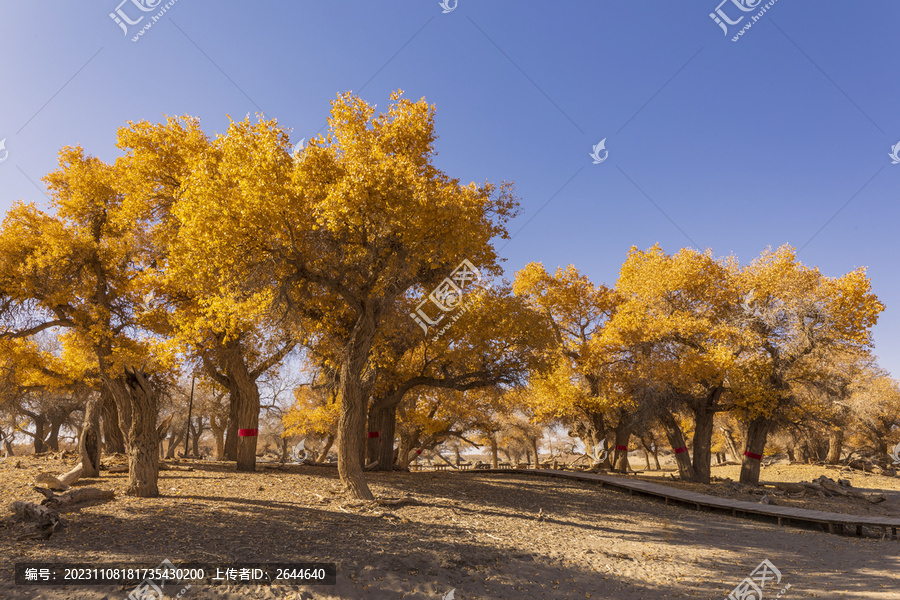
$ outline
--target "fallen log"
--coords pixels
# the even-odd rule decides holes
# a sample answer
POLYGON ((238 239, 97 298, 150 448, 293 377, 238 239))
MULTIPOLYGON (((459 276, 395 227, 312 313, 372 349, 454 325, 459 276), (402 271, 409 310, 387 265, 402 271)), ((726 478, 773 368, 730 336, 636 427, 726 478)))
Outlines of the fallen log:
POLYGON ((805 494, 811 489, 802 484, 796 483, 775 483, 775 488, 781 491, 791 494, 801 493, 805 494))
POLYGON ((80 479, 84 471, 83 465, 80 461, 73 469, 66 473, 59 476, 58 478, 59 482, 66 486, 70 486, 80 479))
POLYGON ((72 505, 97 500, 107 500, 114 499, 115 493, 110 490, 102 490, 98 488, 81 488, 72 490, 64 494, 56 494, 52 491, 44 488, 34 487, 33 489, 46 497, 42 505, 55 509, 74 506, 72 505))
POLYGON ((62 525, 57 512, 51 508, 29 502, 16 501, 11 504, 10 508, 15 514, 15 518, 24 522, 32 521, 36 522, 25 533, 18 536, 16 540, 33 539, 49 539, 56 530, 62 525))
POLYGON ((871 462, 863 460, 857 459, 856 460, 848 461, 847 466, 867 472, 869 472, 880 475, 885 474, 886 470, 871 462))
POLYGON ((128 473, 129 469, 127 465, 118 465, 116 466, 112 466, 107 469, 108 473, 114 474, 121 473, 128 473))
POLYGON ((51 489, 63 491, 67 490, 69 486, 61 482, 58 478, 46 473, 40 473, 35 478, 35 483, 43 485, 51 489))
POLYGON ((875 504, 885 501, 886 497, 880 494, 866 494, 844 487, 823 475, 813 481, 815 483, 821 485, 824 489, 833 494, 855 498, 862 499, 875 504))
POLYGON ((332 467, 336 468, 338 463, 334 462, 329 463, 323 462, 321 463, 317 462, 312 461, 308 462, 297 463, 305 466, 318 467, 332 467))
POLYGON ((194 471, 194 468, 190 466, 172 465, 165 463, 159 463, 158 467, 162 472, 162 470, 169 471, 167 470, 180 471, 194 471))

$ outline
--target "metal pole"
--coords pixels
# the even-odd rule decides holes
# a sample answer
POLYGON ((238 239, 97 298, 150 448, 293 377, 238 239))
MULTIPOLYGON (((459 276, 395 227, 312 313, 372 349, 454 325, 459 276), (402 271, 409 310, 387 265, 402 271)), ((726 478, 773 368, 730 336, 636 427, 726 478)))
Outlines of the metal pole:
POLYGON ((184 455, 187 456, 188 454, 188 444, 190 436, 190 424, 194 392, 195 374, 192 378, 191 395, 190 393, 189 409, 187 418, 187 422, 185 440, 185 448, 184 455))

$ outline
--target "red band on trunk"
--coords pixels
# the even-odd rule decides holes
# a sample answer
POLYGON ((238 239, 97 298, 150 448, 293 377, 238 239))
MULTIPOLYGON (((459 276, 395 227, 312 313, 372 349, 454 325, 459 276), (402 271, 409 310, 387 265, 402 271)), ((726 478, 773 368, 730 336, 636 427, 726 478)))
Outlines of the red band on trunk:
POLYGON ((681 448, 674 449, 674 454, 683 453, 687 452, 687 448, 685 447, 679 447, 681 448))
POLYGON ((617 445, 616 448, 616 450, 623 451, 627 451, 627 446, 623 446, 617 445))
POLYGON ((254 437, 258 435, 258 429, 239 429, 238 433, 239 437, 254 437))
POLYGON ((756 460, 760 460, 762 459, 762 455, 761 454, 757 454, 749 451, 745 451, 744 454, 746 456, 756 460))
POLYGON ((421 454, 422 450, 420 449, 416 450, 417 455, 418 454, 421 454))
POLYGON ((380 436, 380 432, 378 431, 371 431, 369 432, 368 433, 368 438, 379 438, 380 436))

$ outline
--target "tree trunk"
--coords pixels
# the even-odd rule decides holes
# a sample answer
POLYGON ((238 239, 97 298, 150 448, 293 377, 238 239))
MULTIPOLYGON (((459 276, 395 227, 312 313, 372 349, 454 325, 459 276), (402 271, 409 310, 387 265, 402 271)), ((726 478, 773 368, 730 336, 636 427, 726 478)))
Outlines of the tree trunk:
POLYGON ((715 413, 703 407, 694 412, 695 426, 692 449, 693 453, 693 464, 695 475, 700 483, 709 484, 711 475, 711 447, 715 413))
MULTIPOLYGON (((659 412, 659 421, 674 452, 686 447, 683 433, 673 414, 666 410, 659 412)), ((674 455, 681 480, 688 482, 695 482, 697 479, 691 460, 689 452, 685 449, 675 453, 674 455)))
POLYGON ((829 432, 829 448, 825 463, 832 465, 838 464, 840 460, 844 435, 842 429, 834 428, 829 432))
POLYGON ((192 433, 192 440, 193 454, 196 458, 200 456, 199 445, 199 439, 203 434, 205 430, 202 421, 202 417, 198 415, 197 420, 197 425, 196 429, 192 433))
MULTIPOLYGON (((246 361, 240 340, 234 340, 228 343, 223 351, 227 372, 228 384, 231 400, 231 411, 237 431, 236 442, 236 467, 239 472, 255 472, 260 408, 259 390, 255 379, 251 373, 246 361)), ((226 440, 226 457, 229 450, 226 440)))
POLYGON ((732 457, 732 460, 736 462, 740 460, 740 453, 736 442, 733 436, 732 430, 728 427, 722 426, 720 430, 723 436, 725 444, 732 457))
POLYGON ((33 443, 34 453, 37 454, 44 452, 46 448, 44 442, 45 438, 46 418, 42 415, 37 415, 32 419, 35 427, 35 431, 33 437, 33 443))
POLYGON ((143 371, 136 369, 126 369, 124 376, 108 381, 107 385, 116 401, 121 428, 128 424, 127 452, 128 456, 129 477, 125 494, 140 497, 159 497, 158 482, 158 434, 157 430, 158 396, 143 371))
POLYGON ((46 440, 46 444, 50 450, 59 451, 59 432, 65 418, 58 415, 54 416, 51 415, 50 422, 49 434, 46 440))
POLYGON ((658 450, 654 450, 652 453, 655 465, 655 469, 656 471, 660 471, 661 470, 661 466, 659 460, 658 454, 658 450))
POLYGON ((209 419, 210 423, 210 427, 212 431, 216 449, 216 460, 220 461, 224 460, 225 446, 225 432, 227 425, 227 418, 220 419, 214 414, 210 414, 209 419))
POLYGON ((237 425, 239 401, 230 393, 229 398, 228 416, 226 426, 226 432, 224 450, 224 460, 233 461, 237 461, 238 433, 237 425))
POLYGON ((368 413, 368 435, 373 435, 377 432, 378 437, 367 437, 367 463, 378 462, 378 466, 373 470, 384 471, 391 471, 393 467, 394 447, 396 420, 397 406, 384 406, 383 402, 376 401, 370 407, 368 413))
MULTIPOLYGON (((764 451, 770 426, 768 419, 759 417, 750 422, 746 436, 746 440, 745 451, 761 457, 764 451)), ((745 454, 743 458, 742 466, 740 474, 740 483, 750 485, 757 486, 759 483, 761 460, 745 454)))
MULTIPOLYGON (((605 421, 601 413, 588 412, 583 419, 575 423, 573 430, 569 432, 569 436, 581 439, 585 446, 586 453, 590 454, 592 448, 606 438, 606 430, 605 421)), ((607 458, 599 464, 603 467, 611 467, 613 463, 613 452, 610 452, 607 458)))
POLYGON ((100 457, 100 418, 102 410, 102 397, 94 396, 88 400, 85 410, 84 420, 79 441, 79 452, 83 469, 81 477, 99 477, 100 457))
POLYGON ((340 383, 341 407, 338 422, 338 471, 343 484, 354 499, 372 500, 374 497, 366 482, 361 458, 365 457, 365 440, 368 393, 368 386, 364 385, 362 377, 368 358, 375 331, 375 315, 371 306, 366 306, 354 325, 344 350, 344 356, 341 362, 340 383))
POLYGON ((330 450, 333 445, 335 438, 334 434, 328 434, 324 447, 316 459, 316 463, 321 463, 325 461, 330 450))
POLYGON ((644 448, 643 452, 645 460, 645 470, 650 471, 651 469, 650 461, 649 456, 649 452, 645 449, 644 448))
POLYGON ((627 473, 630 467, 628 459, 628 445, 631 437, 632 427, 630 423, 622 423, 620 418, 620 424, 615 431, 615 457, 613 471, 621 473, 627 473))
POLYGON ((402 468, 408 469, 411 462, 419 456, 421 449, 419 446, 420 440, 420 435, 418 430, 411 434, 407 431, 406 435, 402 430, 399 436, 398 459, 397 464, 402 468))
MULTIPOLYGON (((341 386, 346 391, 341 396, 341 408, 338 424, 339 437, 338 458, 339 475, 345 487, 354 499, 372 500, 374 497, 369 489, 365 479, 363 467, 360 463, 360 457, 364 452, 366 403, 360 381, 344 383, 343 373, 341 386)), ((349 375, 352 369, 346 369, 349 375)))
MULTIPOLYGON (((124 454, 126 450, 125 445, 125 437, 123 434, 123 428, 120 424, 120 418, 115 399, 111 395, 107 390, 101 390, 101 402, 103 433, 106 451, 109 454, 120 453, 124 454)), ((124 427, 127 432, 128 426, 127 421, 124 427)))
POLYGON ((12 444, 11 438, 7 436, 0 430, 0 439, 2 442, 5 452, 6 457, 10 457, 14 455, 14 448, 12 444))
MULTIPOLYGON (((288 437, 282 435, 281 440, 281 455, 280 460, 282 463, 287 461, 289 457, 289 450, 288 437)), ((199 456, 199 454, 195 452, 195 455, 199 456)))
POLYGON ((498 443, 496 437, 496 433, 491 433, 489 437, 491 446, 492 466, 493 469, 499 469, 499 452, 498 443))
POLYGON ((537 438, 532 438, 531 441, 532 446, 532 450, 534 457, 534 469, 540 469, 540 461, 538 451, 538 442, 537 438))
POLYGON ((799 441, 795 447, 796 457, 797 455, 797 461, 802 463, 806 462, 806 463, 810 462, 810 455, 808 449, 808 444, 804 441, 799 441))
POLYGON ((175 458, 176 451, 181 445, 185 436, 185 429, 178 429, 170 435, 165 458, 170 459, 175 458))

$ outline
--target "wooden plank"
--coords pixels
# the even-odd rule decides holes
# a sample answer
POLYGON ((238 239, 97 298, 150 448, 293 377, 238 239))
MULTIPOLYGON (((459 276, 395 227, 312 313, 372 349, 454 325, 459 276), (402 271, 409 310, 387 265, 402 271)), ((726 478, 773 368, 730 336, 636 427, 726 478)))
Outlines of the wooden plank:
MULTIPOLYGON (((673 500, 695 505, 698 511, 703 506, 730 510, 734 517, 739 511, 744 515, 753 514, 776 517, 780 526, 784 520, 820 523, 832 533, 843 532, 844 526, 855 526, 860 536, 862 526, 871 526, 884 528, 891 527, 893 540, 897 537, 896 531, 900 524, 900 518, 876 517, 837 513, 754 503, 715 497, 643 481, 631 480, 619 477, 587 473, 579 473, 548 469, 522 469, 515 472, 598 483, 602 488, 606 485, 626 490, 632 495, 636 491, 649 495, 663 498, 667 505, 673 500)), ((489 469, 469 472, 490 473, 511 473, 507 470, 495 470, 489 469)))

